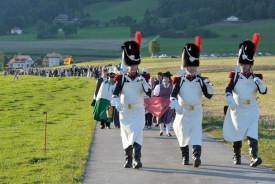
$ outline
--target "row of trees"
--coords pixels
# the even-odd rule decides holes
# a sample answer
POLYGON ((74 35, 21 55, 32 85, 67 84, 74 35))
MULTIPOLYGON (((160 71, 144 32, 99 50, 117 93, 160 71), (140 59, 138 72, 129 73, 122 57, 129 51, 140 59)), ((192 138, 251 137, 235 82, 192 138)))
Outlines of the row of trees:
POLYGON ((4 69, 5 64, 4 61, 5 63, 4 55, 1 51, 0 54, 0 71, 3 71, 4 69))
POLYGON ((190 20, 184 17, 178 16, 177 17, 173 19, 169 19, 165 22, 166 21, 162 21, 154 14, 155 13, 148 10, 147 10, 144 15, 143 19, 140 22, 131 24, 130 26, 131 34, 134 34, 136 30, 138 30, 142 32, 143 36, 160 35, 161 37, 168 38, 174 38, 193 37, 197 35, 199 35, 205 38, 212 38, 219 37, 219 35, 214 32, 211 31, 206 29, 201 29, 200 26, 199 22, 195 20, 190 20))

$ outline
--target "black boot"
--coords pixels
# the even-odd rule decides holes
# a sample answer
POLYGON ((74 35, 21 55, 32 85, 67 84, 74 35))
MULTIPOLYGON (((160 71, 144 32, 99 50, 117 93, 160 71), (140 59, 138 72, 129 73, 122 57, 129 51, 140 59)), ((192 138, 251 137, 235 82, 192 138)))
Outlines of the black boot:
POLYGON ((111 129, 110 124, 110 122, 106 122, 106 125, 107 129, 111 129))
POLYGON ((131 168, 132 166, 132 162, 133 156, 132 158, 133 152, 133 148, 131 144, 130 146, 125 149, 125 163, 124 166, 123 164, 124 168, 131 168))
POLYGON ((254 139, 255 138, 248 137, 248 139, 249 149, 251 162, 250 163, 250 167, 255 167, 261 164, 262 163, 262 159, 259 157, 258 156, 258 140, 254 139))
POLYGON ((138 169, 143 166, 142 165, 142 164, 140 160, 141 158, 141 145, 135 142, 133 145, 134 153, 134 159, 133 168, 138 169))
POLYGON ((193 163, 193 167, 199 167, 199 166, 201 163, 201 158, 200 160, 201 152, 201 146, 199 145, 193 145, 193 158, 194 162, 193 163))
POLYGON ((233 163, 236 165, 240 165, 241 163, 241 155, 242 141, 236 141, 238 142, 234 142, 233 145, 234 150, 233 163))
POLYGON ((105 120, 101 120, 101 129, 104 129, 105 127, 105 120))
POLYGON ((180 147, 182 155, 182 164, 185 165, 189 165, 189 146, 188 145, 184 147, 180 147))

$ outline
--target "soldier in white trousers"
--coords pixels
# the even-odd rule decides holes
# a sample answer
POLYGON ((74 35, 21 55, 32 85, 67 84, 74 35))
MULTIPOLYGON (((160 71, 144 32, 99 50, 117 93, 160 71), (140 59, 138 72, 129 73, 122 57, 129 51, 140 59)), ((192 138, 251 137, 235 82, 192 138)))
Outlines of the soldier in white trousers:
POLYGON ((116 85, 111 103, 119 111, 119 115, 121 135, 123 148, 125 150, 125 154, 126 160, 124 166, 126 168, 132 167, 136 169, 142 167, 141 158, 141 149, 143 141, 143 129, 145 125, 145 119, 144 96, 144 92, 150 92, 150 86, 147 82, 151 76, 148 74, 140 74, 138 71, 138 66, 141 62, 139 46, 137 42, 133 41, 125 41, 122 47, 122 59, 125 65, 128 66, 128 73, 124 74, 119 74, 115 76, 116 85))
POLYGON ((225 140, 233 143, 234 152, 233 161, 234 164, 241 164, 241 154, 242 140, 248 139, 249 148, 249 152, 251 160, 250 167, 256 167, 262 163, 262 159, 258 155, 258 129, 259 111, 256 98, 257 91, 261 94, 267 94, 267 87, 263 81, 263 77, 262 74, 255 74, 252 69, 254 62, 254 57, 258 43, 259 39, 259 34, 254 34, 252 41, 248 40, 242 42, 239 46, 239 55, 238 62, 240 66, 240 71, 237 70, 229 73, 229 81, 227 86, 225 90, 226 94, 226 101, 229 106, 226 113, 224 121, 223 130, 223 135, 225 140))
POLYGON ((189 165, 189 145, 192 145, 193 151, 193 166, 198 168, 201 163, 201 159, 202 131, 202 116, 203 112, 202 105, 202 93, 206 97, 210 99, 213 95, 213 89, 209 79, 204 77, 197 73, 197 69, 200 63, 199 59, 201 44, 200 38, 196 36, 196 44, 190 43, 186 44, 183 50, 182 57, 182 61, 183 63, 182 67, 185 71, 181 77, 177 77, 173 79, 174 88, 170 97, 171 102, 170 107, 176 109, 176 115, 173 126, 176 135, 179 143, 182 155, 182 165, 189 165))

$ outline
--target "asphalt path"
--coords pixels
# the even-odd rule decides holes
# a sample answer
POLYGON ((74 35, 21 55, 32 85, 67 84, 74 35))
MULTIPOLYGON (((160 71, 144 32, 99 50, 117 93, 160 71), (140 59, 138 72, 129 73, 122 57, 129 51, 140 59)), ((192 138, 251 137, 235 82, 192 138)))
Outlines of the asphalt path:
MULTIPOLYGON (((250 168, 248 157, 242 156, 242 165, 234 165, 232 162, 232 149, 217 141, 205 135, 203 136, 202 155, 201 159, 203 164, 198 168, 193 168, 191 156, 190 158, 190 165, 186 166, 181 164, 181 152, 177 140, 172 130, 172 137, 163 136, 159 137, 159 130, 155 127, 149 130, 144 129, 144 140, 142 148, 142 159, 143 167, 139 169, 123 168, 124 160, 124 153, 120 136, 120 130, 116 128, 108 129, 101 129, 97 126, 89 152, 89 157, 86 166, 83 181, 86 184, 173 184, 179 183, 184 184, 249 184, 253 183, 262 184, 275 184, 275 172, 263 166, 259 166, 255 168, 250 168)), ((243 150, 243 152, 248 152, 248 150, 243 150)))

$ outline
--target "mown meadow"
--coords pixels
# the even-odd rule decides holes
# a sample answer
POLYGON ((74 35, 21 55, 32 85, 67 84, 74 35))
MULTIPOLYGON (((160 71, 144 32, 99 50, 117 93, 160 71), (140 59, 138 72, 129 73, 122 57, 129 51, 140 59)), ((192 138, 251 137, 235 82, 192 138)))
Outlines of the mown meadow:
MULTIPOLYGON (((46 78, 35 76, 19 76, 19 80, 13 80, 13 76, 4 76, 1 72, 0 79, 1 88, 0 93, 1 100, 0 103, 0 138, 1 142, 0 147, 0 181, 3 183, 81 183, 89 148, 92 140, 95 123, 91 117, 91 108, 90 103, 95 84, 94 78, 78 77, 56 78, 46 78), (44 131, 45 111, 48 111, 47 142, 47 149, 45 153, 44 149, 44 131)), ((259 154, 263 159, 263 164, 271 168, 275 169, 275 123, 275 105, 274 57, 256 57, 254 69, 255 73, 263 73, 268 89, 268 95, 258 95, 258 101, 260 110, 259 137, 259 154)), ((223 107, 225 103, 224 91, 227 81, 228 72, 233 69, 236 63, 236 58, 223 58, 221 59, 201 59, 201 65, 199 69, 203 76, 208 76, 214 85, 215 95, 211 100, 203 99, 204 116, 203 129, 209 135, 231 147, 231 144, 224 142, 221 132, 223 121, 223 107)), ((160 71, 165 72, 169 70, 175 77, 177 71, 179 71, 181 62, 179 58, 158 59, 144 58, 139 68, 147 67, 152 76, 156 76, 156 73, 160 71)), ((120 61, 118 59, 83 63, 79 65, 104 65, 110 63, 116 64, 120 61)), ((247 155, 248 153, 247 143, 244 141, 243 153, 247 155)))
POLYGON ((95 82, 90 78, 46 78, 30 76, 19 76, 19 80, 14 81, 12 76, 5 76, 1 75, 0 80, 1 87, 0 94, 1 98, 0 105, 0 138, 1 142, 0 147, 0 179, 1 183, 80 183, 92 138, 92 133, 95 125, 91 117, 91 110, 90 101, 95 82), (47 128, 47 137, 46 152, 44 149, 44 143, 45 111, 47 111, 47 117, 48 121, 47 128))

